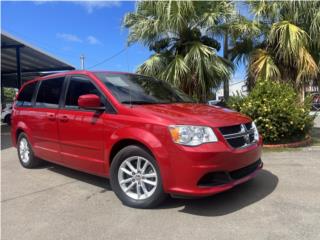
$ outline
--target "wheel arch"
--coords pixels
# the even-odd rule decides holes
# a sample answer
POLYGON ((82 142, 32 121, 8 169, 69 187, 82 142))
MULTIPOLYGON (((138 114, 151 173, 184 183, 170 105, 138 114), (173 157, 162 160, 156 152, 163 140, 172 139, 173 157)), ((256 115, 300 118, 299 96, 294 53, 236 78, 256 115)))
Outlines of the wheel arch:
POLYGON ((16 146, 18 140, 18 136, 23 132, 26 134, 29 139, 30 143, 33 144, 32 138, 31 137, 30 130, 26 125, 24 122, 19 122, 12 133, 13 143, 16 146))
POLYGON ((168 169, 170 166, 170 164, 167 150, 158 137, 151 132, 145 129, 135 127, 126 128, 120 129, 112 134, 109 139, 106 149, 107 149, 105 157, 106 161, 105 173, 108 177, 110 174, 109 172, 112 160, 116 154, 118 152, 125 147, 129 145, 137 145, 141 147, 153 156, 157 163, 161 174, 163 179, 166 179, 166 175, 168 174, 168 169))
POLYGON ((19 128, 16 130, 15 139, 16 144, 17 143, 19 135, 25 131, 21 128, 19 128))

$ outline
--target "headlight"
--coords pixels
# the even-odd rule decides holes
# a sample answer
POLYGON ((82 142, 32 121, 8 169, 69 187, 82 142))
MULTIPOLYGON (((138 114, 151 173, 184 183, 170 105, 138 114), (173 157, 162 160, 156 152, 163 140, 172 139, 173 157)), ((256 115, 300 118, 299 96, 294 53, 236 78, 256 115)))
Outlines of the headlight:
POLYGON ((199 145, 203 143, 213 142, 217 142, 217 138, 212 129, 213 128, 203 126, 199 126, 179 125, 172 125, 168 127, 173 141, 176 143, 189 146, 195 146, 199 145))
POLYGON ((259 135, 258 130, 254 122, 252 122, 252 127, 254 130, 254 140, 257 141, 259 140, 259 135))

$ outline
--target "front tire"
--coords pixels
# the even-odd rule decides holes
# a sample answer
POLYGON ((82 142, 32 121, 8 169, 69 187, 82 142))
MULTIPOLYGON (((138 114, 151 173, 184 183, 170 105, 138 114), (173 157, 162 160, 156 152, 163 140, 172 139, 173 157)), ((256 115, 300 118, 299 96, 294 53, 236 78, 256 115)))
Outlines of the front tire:
POLYGON ((112 162, 110 170, 110 182, 113 190, 122 203, 128 206, 136 208, 152 208, 158 205, 165 199, 166 195, 163 190, 161 177, 159 168, 155 159, 143 148, 135 145, 131 145, 124 148, 117 153, 112 162))
POLYGON ((18 154, 21 165, 25 168, 34 168, 40 165, 41 161, 41 160, 36 157, 35 156, 32 149, 31 145, 26 134, 25 133, 21 133, 18 138, 17 145, 18 154))

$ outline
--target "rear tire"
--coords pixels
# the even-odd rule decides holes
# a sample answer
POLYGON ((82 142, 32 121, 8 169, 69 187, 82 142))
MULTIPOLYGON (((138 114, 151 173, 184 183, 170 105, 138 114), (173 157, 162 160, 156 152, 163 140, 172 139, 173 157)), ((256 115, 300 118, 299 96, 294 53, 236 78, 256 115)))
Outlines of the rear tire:
POLYGON ((21 164, 24 168, 34 168, 40 165, 41 161, 41 160, 36 157, 35 156, 30 143, 26 134, 25 133, 21 133, 18 138, 17 145, 18 156, 21 164))
POLYGON ((125 205, 135 208, 152 208, 160 204, 167 196, 163 190, 161 177, 159 168, 155 159, 146 150, 139 146, 132 145, 124 148, 117 153, 112 162, 110 170, 110 182, 113 190, 117 196, 122 202, 125 205))

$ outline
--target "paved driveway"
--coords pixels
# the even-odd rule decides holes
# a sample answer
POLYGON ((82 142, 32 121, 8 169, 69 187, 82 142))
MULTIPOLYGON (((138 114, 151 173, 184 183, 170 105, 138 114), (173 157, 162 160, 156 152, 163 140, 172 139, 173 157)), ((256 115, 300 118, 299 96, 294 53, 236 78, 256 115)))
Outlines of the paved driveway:
POLYGON ((2 220, 2 239, 22 239, 26 240, 49 239, 130 239, 220 239, 291 239, 320 239, 320 148, 308 148, 303 151, 277 152, 265 152, 263 156, 265 167, 254 180, 239 186, 227 192, 210 197, 196 200, 168 199, 160 208, 151 210, 139 210, 126 207, 119 202, 110 188, 107 180, 51 164, 47 164, 41 168, 30 170, 20 168, 15 148, 9 147, 2 150, 1 168, 2 192, 1 200, 2 220))

